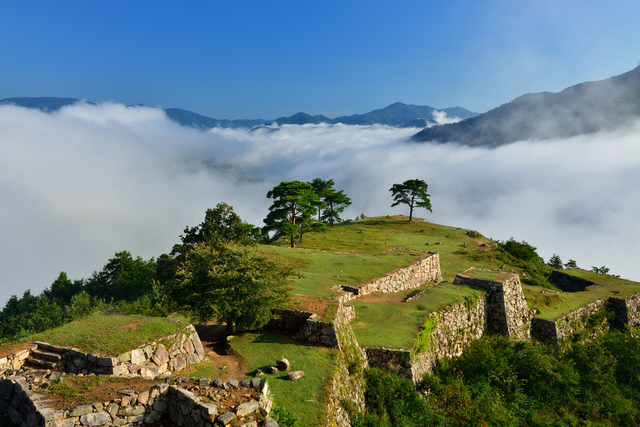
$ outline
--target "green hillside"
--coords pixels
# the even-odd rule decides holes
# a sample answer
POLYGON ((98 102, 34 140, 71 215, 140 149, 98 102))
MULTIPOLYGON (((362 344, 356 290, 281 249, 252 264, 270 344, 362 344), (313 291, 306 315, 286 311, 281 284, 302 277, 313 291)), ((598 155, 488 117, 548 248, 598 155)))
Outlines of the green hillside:
POLYGON ((412 138, 417 141, 453 142, 474 146, 497 146, 523 140, 543 140, 557 138, 564 138, 618 128, 632 123, 640 117, 640 66, 628 72, 602 81, 582 83, 565 89, 557 93, 542 92, 524 95, 481 115, 456 123, 426 128, 412 138))

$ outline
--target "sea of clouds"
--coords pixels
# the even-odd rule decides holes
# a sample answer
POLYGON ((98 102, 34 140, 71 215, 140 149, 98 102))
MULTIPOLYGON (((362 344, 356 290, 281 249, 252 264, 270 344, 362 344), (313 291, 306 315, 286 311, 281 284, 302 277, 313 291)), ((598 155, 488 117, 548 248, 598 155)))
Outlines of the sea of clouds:
POLYGON ((503 240, 513 237, 533 244, 547 261, 554 252, 564 260, 575 259, 582 268, 606 265, 616 275, 640 281, 635 265, 640 257, 640 125, 615 132, 541 142, 519 142, 496 148, 473 148, 455 144, 429 144, 408 142, 417 129, 401 129, 382 126, 310 125, 248 130, 216 129, 204 132, 180 126, 169 120, 161 109, 108 103, 96 105, 78 104, 50 114, 14 106, 0 106, 0 304, 4 304, 11 294, 21 295, 27 288, 38 294, 65 270, 73 280, 89 276, 118 251, 127 250, 146 259, 169 251, 185 228, 202 222, 205 210, 224 200, 245 220, 261 227, 271 202, 265 194, 283 180, 335 179, 337 189, 344 189, 354 203, 345 212, 345 217, 409 214, 405 206, 391 208, 390 186, 415 177, 428 182, 434 213, 419 209, 415 214, 441 224, 478 230, 487 237, 503 240))

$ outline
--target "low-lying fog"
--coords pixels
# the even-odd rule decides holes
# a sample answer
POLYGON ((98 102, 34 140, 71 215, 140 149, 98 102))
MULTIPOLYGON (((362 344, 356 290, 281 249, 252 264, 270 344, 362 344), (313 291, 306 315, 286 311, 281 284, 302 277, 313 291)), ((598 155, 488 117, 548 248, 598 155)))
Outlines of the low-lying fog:
POLYGON ((186 226, 201 223, 205 210, 221 201, 231 204, 243 219, 260 227, 270 205, 265 193, 283 180, 335 179, 337 189, 344 189, 354 203, 345 213, 347 218, 409 213, 405 207, 391 208, 390 186, 414 177, 428 182, 434 213, 419 209, 415 214, 437 223, 473 229, 495 239, 524 240, 535 246, 546 261, 555 252, 564 260, 575 259, 582 268, 605 265, 624 278, 640 280, 635 264, 640 257, 640 127, 564 140, 516 143, 494 149, 471 148, 454 144, 437 145, 406 142, 417 129, 399 129, 382 126, 311 125, 284 126, 273 132, 265 128, 257 131, 218 129, 204 132, 182 127, 170 121, 160 109, 109 104, 94 105, 80 104, 49 114, 13 106, 0 106, 0 304, 4 304, 11 294, 21 295, 27 288, 38 294, 65 270, 73 280, 86 277, 103 266, 116 251, 127 250, 146 259, 169 251, 186 226))

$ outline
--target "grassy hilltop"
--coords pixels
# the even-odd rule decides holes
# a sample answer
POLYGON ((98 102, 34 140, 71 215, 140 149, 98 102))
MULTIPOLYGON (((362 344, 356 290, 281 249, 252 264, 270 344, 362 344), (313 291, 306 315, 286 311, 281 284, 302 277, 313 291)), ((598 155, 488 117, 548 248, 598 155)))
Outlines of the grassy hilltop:
MULTIPOLYGON (((328 322, 332 319, 337 302, 333 299, 341 290, 341 285, 357 286, 409 265, 432 252, 439 253, 443 282, 429 282, 416 289, 392 294, 370 294, 352 301, 357 317, 351 324, 359 344, 366 347, 413 348, 425 316, 448 305, 474 299, 482 290, 452 283, 455 276, 473 267, 475 277, 498 280, 507 273, 520 274, 529 307, 537 310, 537 317, 556 319, 592 301, 608 296, 626 297, 640 290, 640 284, 611 276, 572 268, 565 272, 600 284, 584 292, 564 293, 546 281, 552 270, 535 252, 534 248, 524 242, 495 242, 472 230, 435 224, 416 218, 410 223, 405 216, 387 216, 349 221, 329 228, 325 232, 305 234, 292 250, 287 236, 268 245, 257 245, 258 252, 276 256, 290 265, 292 273, 287 279, 291 298, 286 307, 312 311, 328 322), (422 292, 417 298, 404 302, 407 297, 414 296, 422 292)), ((319 426, 326 398, 326 386, 334 367, 335 349, 296 344, 289 334, 253 331, 237 333, 231 340, 231 356, 215 355, 185 371, 183 375, 215 377, 229 373, 229 360, 238 361, 236 375, 251 377, 255 368, 265 369, 281 357, 287 357, 297 369, 305 370, 306 375, 297 382, 285 381, 283 373, 266 374, 278 406, 297 415, 299 422, 290 426, 319 426)), ((182 327, 189 319, 170 320, 136 315, 123 315, 106 312, 83 317, 65 325, 0 346, 0 356, 34 340, 48 341, 54 344, 80 347, 83 351, 115 354, 136 347, 144 341, 167 335, 182 327)), ((522 350, 530 357, 541 357, 551 364, 550 355, 537 355, 552 350, 526 350, 530 344, 485 343, 484 339, 478 344, 473 344, 469 351, 484 360, 489 366, 502 358, 509 359, 522 350), (499 351, 508 352, 500 356, 488 356, 486 345, 499 347, 499 351)), ((454 413, 471 410, 466 407, 447 412, 436 408, 438 404, 456 405, 442 397, 451 392, 447 369, 470 369, 464 357, 460 361, 442 365, 430 381, 445 381, 431 384, 433 405, 427 412, 455 418, 454 413)), ((412 406, 416 401, 402 381, 373 370, 367 375, 368 387, 405 387, 394 399, 412 406)), ((373 421, 355 417, 357 426, 384 425, 386 415, 373 421)), ((510 375, 530 375, 525 367, 510 361, 510 375)), ((489 394, 484 396, 508 407, 508 395, 489 394)), ((489 389, 473 389, 465 399, 474 399, 491 389, 491 385, 481 383, 489 389)), ((507 425, 505 419, 494 414, 495 421, 476 425, 507 425)), ((631 425, 617 422, 592 425, 631 425)), ((472 415, 484 421, 484 413, 472 415)), ((485 403, 476 400, 474 404, 479 408, 485 403)), ((607 345, 615 347, 616 340, 607 345)), ((383 399, 384 392, 375 398, 383 399)))

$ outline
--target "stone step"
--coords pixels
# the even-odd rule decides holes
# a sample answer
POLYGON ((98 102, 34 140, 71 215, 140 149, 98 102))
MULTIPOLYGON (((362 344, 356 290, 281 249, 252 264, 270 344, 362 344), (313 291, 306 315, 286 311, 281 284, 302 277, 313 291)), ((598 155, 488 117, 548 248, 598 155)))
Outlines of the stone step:
POLYGON ((62 360, 62 355, 58 353, 49 351, 43 351, 39 349, 35 349, 34 351, 33 349, 30 355, 30 358, 42 360, 58 362, 58 361, 62 360))
POLYGON ((44 368, 47 369, 57 369, 58 365, 58 363, 50 361, 45 360, 41 360, 29 357, 25 361, 24 367, 40 369, 44 368))

